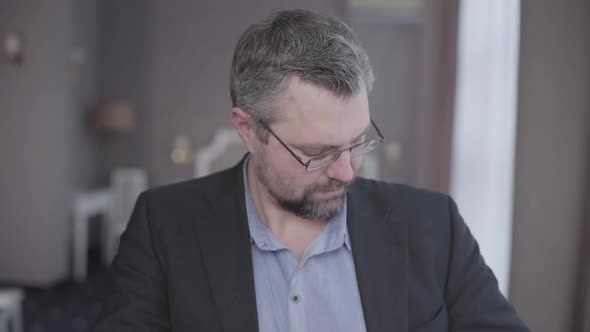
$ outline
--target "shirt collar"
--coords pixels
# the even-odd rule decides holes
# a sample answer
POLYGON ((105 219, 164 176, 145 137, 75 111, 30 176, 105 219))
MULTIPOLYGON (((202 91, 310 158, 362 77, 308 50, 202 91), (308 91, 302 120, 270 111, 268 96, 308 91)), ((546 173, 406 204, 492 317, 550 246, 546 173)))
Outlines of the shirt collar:
MULTIPOLYGON (((243 165, 243 173, 246 210, 251 241, 261 250, 275 251, 283 249, 288 249, 268 228, 262 221, 250 195, 247 168, 249 160, 249 154, 245 159, 243 165)), ((340 212, 330 220, 326 226, 312 242, 309 247, 310 251, 306 256, 314 254, 335 250, 344 245, 350 252, 351 248, 350 240, 347 228, 347 205, 345 200, 344 205, 340 212)))

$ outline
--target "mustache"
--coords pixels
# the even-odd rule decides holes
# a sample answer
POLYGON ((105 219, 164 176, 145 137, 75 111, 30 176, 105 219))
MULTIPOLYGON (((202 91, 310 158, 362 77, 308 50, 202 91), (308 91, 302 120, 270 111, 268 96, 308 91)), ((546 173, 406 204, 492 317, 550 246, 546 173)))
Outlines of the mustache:
POLYGON ((309 192, 327 192, 334 191, 344 188, 342 189, 347 189, 352 183, 352 181, 348 182, 344 182, 339 180, 334 179, 330 179, 328 182, 321 184, 316 185, 310 188, 309 187, 309 192))

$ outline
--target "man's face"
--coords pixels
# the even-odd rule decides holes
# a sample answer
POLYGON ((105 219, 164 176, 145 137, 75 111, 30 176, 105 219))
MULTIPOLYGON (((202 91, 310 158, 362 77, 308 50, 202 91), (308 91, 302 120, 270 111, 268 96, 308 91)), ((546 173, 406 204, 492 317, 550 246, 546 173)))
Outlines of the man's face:
MULTIPOLYGON (((364 89, 356 96, 347 98, 336 97, 330 92, 295 78, 291 78, 283 94, 277 98, 274 105, 279 109, 281 119, 270 125, 274 133, 296 154, 305 162, 315 155, 336 149, 345 148, 364 139, 363 135, 370 124, 370 120, 367 95, 364 89)), ((351 159, 348 151, 343 152, 335 163, 325 168, 309 172, 269 133, 268 144, 259 142, 252 156, 255 173, 258 179, 266 188, 274 202, 281 208, 303 218, 314 220, 327 220, 339 212, 343 205, 348 188, 362 164, 362 155, 351 159)))

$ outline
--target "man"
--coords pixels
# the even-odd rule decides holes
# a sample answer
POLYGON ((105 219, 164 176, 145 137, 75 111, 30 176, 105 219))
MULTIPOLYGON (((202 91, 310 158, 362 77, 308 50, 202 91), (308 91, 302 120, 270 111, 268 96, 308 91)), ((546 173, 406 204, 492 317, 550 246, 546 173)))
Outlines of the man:
POLYGON ((529 331, 499 291, 496 280, 480 255, 478 248, 450 197, 404 186, 355 178, 364 156, 383 140, 383 135, 370 117, 367 96, 374 80, 368 58, 349 28, 335 18, 303 10, 282 11, 247 29, 236 45, 231 71, 232 122, 249 153, 236 167, 201 179, 153 189, 140 196, 112 267, 113 286, 94 332, 152 331, 433 331, 529 331))

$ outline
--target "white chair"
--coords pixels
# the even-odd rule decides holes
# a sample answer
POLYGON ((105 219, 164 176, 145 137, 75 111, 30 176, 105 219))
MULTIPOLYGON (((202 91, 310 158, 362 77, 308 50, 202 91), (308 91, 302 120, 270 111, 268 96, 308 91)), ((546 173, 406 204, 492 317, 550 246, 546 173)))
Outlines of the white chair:
POLYGON ((21 304, 24 297, 24 292, 19 289, 0 289, 0 332, 23 332, 23 325, 21 304))
POLYGON ((219 128, 215 133, 213 139, 210 144, 200 149, 195 153, 194 164, 194 177, 202 177, 235 165, 246 152, 246 150, 243 146, 240 138, 234 128, 219 128))
POLYGON ((87 191, 77 193, 74 198, 73 209, 72 254, 73 262, 73 266, 72 270, 74 279, 80 282, 86 278, 87 268, 88 241, 89 227, 89 223, 94 219, 90 218, 96 215, 105 215, 110 208, 111 204, 111 191, 107 188, 97 190, 87 191))
POLYGON ((147 174, 142 168, 120 168, 114 170, 111 174, 110 186, 111 194, 111 203, 108 211, 104 219, 102 237, 102 256, 104 265, 109 265, 114 258, 118 249, 119 238, 123 233, 126 227, 138 197, 141 193, 147 189, 147 174))
POLYGON ((102 215, 101 234, 101 252, 104 265, 109 265, 113 259, 118 247, 118 240, 125 229, 138 195, 147 188, 147 176, 145 170, 138 168, 119 168, 111 172, 110 187, 97 190, 81 192, 75 195, 73 210, 73 230, 72 234, 73 254, 73 276, 76 281, 83 281, 87 274, 87 263, 89 224, 92 220, 91 216, 102 215))

